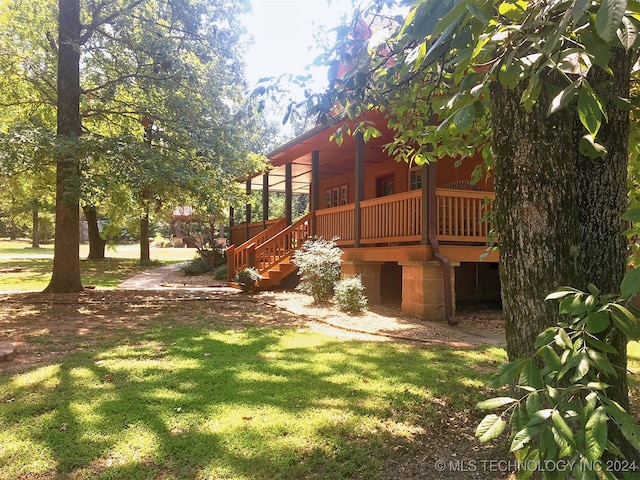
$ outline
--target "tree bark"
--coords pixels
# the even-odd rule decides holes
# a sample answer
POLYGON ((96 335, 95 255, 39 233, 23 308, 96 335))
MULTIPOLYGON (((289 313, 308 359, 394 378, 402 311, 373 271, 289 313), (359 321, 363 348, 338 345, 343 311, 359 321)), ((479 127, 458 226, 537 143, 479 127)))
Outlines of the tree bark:
MULTIPOLYGON (((79 197, 80 171, 78 159, 66 149, 60 149, 56 163, 56 214, 53 270, 51 280, 45 291, 52 293, 71 293, 83 290, 80 274, 79 243, 79 197)), ((57 133, 62 140, 73 140, 81 135, 81 126, 79 109, 80 95, 79 73, 80 51, 80 11, 79 0, 59 0, 59 26, 57 124, 57 133)))
POLYGON ((141 216, 140 223, 140 264, 146 264, 150 263, 149 231, 149 211, 148 207, 145 207, 145 213, 141 216))
POLYGON ((97 211, 95 207, 89 205, 82 208, 88 225, 89 249, 88 260, 101 260, 105 259, 106 240, 102 238, 99 232, 97 211))
MULTIPOLYGON (((581 155, 578 148, 581 137, 586 133, 573 108, 567 108, 547 117, 549 98, 544 89, 532 111, 527 113, 520 105, 521 89, 510 90, 492 84, 493 144, 495 159, 496 220, 499 237, 503 304, 506 317, 507 352, 510 360, 533 355, 535 336, 558 321, 557 304, 544 301, 545 296, 560 286, 567 285, 585 290, 590 282, 606 293, 617 293, 625 273, 626 247, 624 222, 620 218, 627 205, 626 185, 629 129, 628 112, 620 110, 610 102, 606 107, 608 117, 598 135, 598 141, 606 146, 608 152, 605 158, 593 159, 581 155)), ((614 49, 611 65, 614 76, 595 70, 589 75, 589 83, 604 96, 616 95, 628 98, 631 58, 621 49, 614 49)), ((607 380, 612 385, 607 394, 625 408, 629 406, 628 396, 626 338, 614 330, 613 345, 621 354, 610 358, 619 373, 619 378, 607 380)), ((618 432, 613 435, 614 441, 629 458, 640 460, 637 453, 618 432)))
MULTIPOLYGON (((611 101, 606 105, 607 119, 602 125, 597 140, 607 148, 607 155, 603 158, 593 159, 580 155, 578 148, 580 138, 585 132, 578 121, 575 127, 575 137, 578 173, 578 196, 581 254, 581 261, 584 272, 583 283, 576 286, 584 289, 590 282, 607 294, 619 292, 621 282, 626 272, 627 240, 624 235, 626 228, 625 222, 620 218, 627 208, 627 186, 628 148, 630 124, 628 111, 617 108, 611 101)), ((610 66, 615 74, 611 75, 599 69, 591 69, 588 79, 593 88, 605 98, 615 95, 624 98, 629 98, 632 58, 624 49, 614 49, 610 66)), ((619 373, 618 378, 606 380, 612 387, 607 390, 608 395, 625 408, 629 408, 627 368, 627 339, 615 328, 611 333, 612 344, 620 354, 609 358, 619 373)), ((614 441, 630 460, 640 461, 639 452, 632 448, 612 423, 614 441)))
POLYGON ((531 112, 526 112, 520 103, 521 89, 510 90, 496 84, 492 86, 493 132, 493 146, 495 158, 496 223, 499 237, 500 264, 503 304, 506 321, 507 352, 510 359, 531 356, 534 352, 534 342, 538 334, 558 321, 557 306, 543 300, 559 286, 574 284, 580 277, 576 191, 575 153, 573 139, 573 114, 567 108, 547 118, 549 98, 543 93, 531 112))
POLYGON ((32 248, 40 248, 39 241, 39 212, 38 207, 36 202, 32 211, 32 248))

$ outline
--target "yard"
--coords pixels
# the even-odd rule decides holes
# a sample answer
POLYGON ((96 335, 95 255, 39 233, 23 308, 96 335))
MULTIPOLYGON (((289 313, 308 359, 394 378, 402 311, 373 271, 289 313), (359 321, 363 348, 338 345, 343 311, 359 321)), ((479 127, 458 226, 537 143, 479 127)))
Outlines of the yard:
MULTIPOLYGON (((500 332, 493 312, 461 312, 462 328, 399 318, 392 308, 375 308, 361 317, 346 317, 329 308, 313 308, 308 298, 292 293, 265 293, 249 296, 213 289, 169 288, 163 291, 141 292, 99 288, 76 295, 46 295, 39 293, 13 293, 0 296, 0 340, 17 344, 20 353, 13 362, 0 363, 0 479, 99 478, 146 479, 286 479, 297 478, 420 479, 509 478, 513 470, 497 461, 510 459, 504 442, 481 446, 474 438, 475 427, 484 414, 474 404, 493 395, 485 383, 505 357, 502 347, 483 344, 483 334, 500 332), (397 339, 382 335, 387 323, 397 339), (354 330, 371 330, 373 334, 361 334, 354 330)), ((637 370, 640 354, 635 343, 630 351, 632 370, 637 370)), ((631 380, 635 400, 638 384, 631 380)))

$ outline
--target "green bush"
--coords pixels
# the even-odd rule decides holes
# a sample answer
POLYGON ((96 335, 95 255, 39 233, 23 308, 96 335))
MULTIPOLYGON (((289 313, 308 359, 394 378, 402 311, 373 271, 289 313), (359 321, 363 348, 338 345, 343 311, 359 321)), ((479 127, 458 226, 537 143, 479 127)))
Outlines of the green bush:
POLYGON ((238 271, 235 277, 234 281, 239 284, 241 288, 244 293, 252 293, 256 290, 257 284, 261 277, 257 271, 252 267, 238 271))
POLYGON ((214 279, 219 280, 226 280, 227 278, 228 273, 228 269, 226 264, 216 267, 213 274, 214 279))
POLYGON ((202 275, 211 271, 211 266, 209 262, 205 259, 201 257, 196 257, 189 263, 180 267, 183 273, 188 276, 202 275))
POLYGON ((292 261, 295 265, 299 267, 300 282, 297 288, 300 291, 313 297, 315 303, 320 303, 327 302, 332 296, 335 283, 338 281, 340 274, 340 267, 342 251, 333 240, 326 240, 318 237, 318 239, 307 241, 302 248, 294 253, 292 261))
POLYGON ((346 312, 357 313, 366 309, 368 302, 367 298, 364 294, 365 287, 364 287, 360 276, 353 277, 346 277, 340 280, 335 284, 334 291, 334 299, 340 310, 346 312))

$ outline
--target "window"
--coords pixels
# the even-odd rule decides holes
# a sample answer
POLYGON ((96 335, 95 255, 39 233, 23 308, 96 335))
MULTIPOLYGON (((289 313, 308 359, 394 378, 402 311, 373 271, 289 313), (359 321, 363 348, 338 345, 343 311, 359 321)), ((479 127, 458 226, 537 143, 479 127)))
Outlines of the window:
POLYGON ((422 166, 415 166, 410 169, 409 174, 409 190, 417 190, 422 188, 422 166))
POLYGON ((392 174, 381 177, 376 178, 376 196, 380 197, 394 194, 395 186, 395 179, 393 174, 392 174))
POLYGON ((326 208, 335 207, 341 205, 346 205, 348 201, 348 187, 346 184, 341 186, 332 188, 325 191, 325 204, 326 208))

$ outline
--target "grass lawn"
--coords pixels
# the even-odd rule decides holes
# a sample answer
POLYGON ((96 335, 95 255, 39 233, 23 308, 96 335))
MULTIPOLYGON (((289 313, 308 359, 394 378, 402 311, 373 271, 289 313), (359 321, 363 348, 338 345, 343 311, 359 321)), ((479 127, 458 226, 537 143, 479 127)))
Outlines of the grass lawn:
MULTIPOLYGON (((81 272, 83 285, 96 285, 102 287, 115 287, 123 280, 142 271, 160 264, 172 263, 192 260, 196 255, 195 249, 179 248, 151 248, 151 258, 154 263, 149 266, 143 266, 139 264, 139 245, 119 245, 114 249, 106 249, 107 260, 89 261, 85 260, 81 262, 81 272)), ((0 269, 22 269, 18 272, 0 273, 0 290, 21 291, 39 291, 46 287, 50 279, 53 261, 53 245, 44 245, 38 249, 30 248, 28 242, 0 240, 0 269)), ((88 251, 88 245, 82 244, 80 248, 80 258, 86 258, 88 251)))
POLYGON ((475 402, 488 396, 484 382, 504 358, 504 350, 493 347, 462 348, 356 341, 299 328, 300 318, 259 302, 239 304, 226 301, 155 302, 69 305, 31 303, 4 308, 4 330, 25 332, 30 365, 20 365, 19 360, 0 367, 14 369, 0 374, 0 478, 243 479, 346 478, 379 479, 385 460, 428 438, 447 448, 442 436, 458 437, 453 428, 458 417, 472 420, 459 420, 471 432, 481 413, 474 411, 475 402), (56 331, 62 321, 68 328, 56 331))

